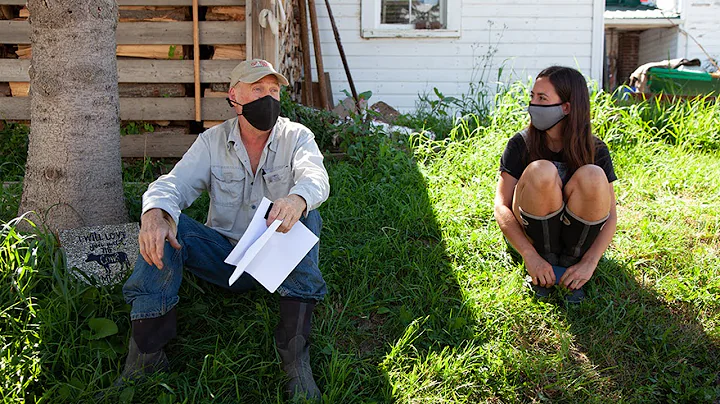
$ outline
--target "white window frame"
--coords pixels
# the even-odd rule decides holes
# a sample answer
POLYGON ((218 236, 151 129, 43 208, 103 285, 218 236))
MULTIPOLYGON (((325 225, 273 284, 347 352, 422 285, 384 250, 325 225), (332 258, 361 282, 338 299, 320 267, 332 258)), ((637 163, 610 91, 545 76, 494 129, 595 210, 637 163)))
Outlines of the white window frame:
POLYGON ((442 0, 445 4, 445 12, 447 12, 446 25, 446 29, 415 29, 413 24, 381 24, 381 0, 361 0, 361 36, 364 38, 459 38, 461 30, 461 0, 442 0))

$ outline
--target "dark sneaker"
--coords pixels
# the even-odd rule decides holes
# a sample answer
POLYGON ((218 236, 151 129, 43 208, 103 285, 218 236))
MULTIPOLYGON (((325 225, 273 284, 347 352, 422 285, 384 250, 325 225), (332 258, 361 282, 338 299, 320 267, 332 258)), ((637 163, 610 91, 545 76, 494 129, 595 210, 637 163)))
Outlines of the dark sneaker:
POLYGON ((585 298, 585 294, 582 288, 573 291, 567 294, 565 297, 566 302, 573 304, 578 304, 582 302, 585 298))
POLYGON ((533 293, 536 298, 545 298, 550 296, 552 290, 551 288, 547 288, 539 285, 534 285, 529 275, 527 275, 525 281, 526 279, 526 284, 529 285, 529 286, 533 293))

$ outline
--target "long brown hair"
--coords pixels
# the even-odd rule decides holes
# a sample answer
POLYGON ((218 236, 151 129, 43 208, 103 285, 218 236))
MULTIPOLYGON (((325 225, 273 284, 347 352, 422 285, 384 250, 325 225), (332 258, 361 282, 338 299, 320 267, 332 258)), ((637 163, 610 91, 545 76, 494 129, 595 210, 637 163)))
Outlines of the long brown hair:
MULTIPOLYGON (((595 142, 591 130, 589 93, 586 80, 581 73, 574 69, 560 66, 552 66, 545 69, 538 74, 537 78, 547 77, 563 103, 569 102, 571 106, 569 115, 564 118, 564 125, 562 133, 563 151, 570 176, 580 167, 594 162, 595 152, 595 142)), ((529 125, 528 129, 528 148, 531 162, 540 159, 548 152, 547 139, 547 133, 529 125)))

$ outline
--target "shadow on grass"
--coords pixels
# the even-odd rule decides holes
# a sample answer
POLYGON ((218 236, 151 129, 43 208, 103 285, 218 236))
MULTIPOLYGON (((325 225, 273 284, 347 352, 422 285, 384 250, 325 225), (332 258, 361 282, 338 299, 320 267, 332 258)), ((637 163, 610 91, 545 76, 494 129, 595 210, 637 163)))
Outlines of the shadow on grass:
POLYGON ((602 400, 632 402, 718 403, 720 396, 720 341, 707 335, 702 326, 697 320, 699 308, 667 302, 650 287, 637 282, 628 264, 611 259, 602 259, 595 275, 588 288, 588 300, 577 307, 568 307, 566 314, 570 329, 581 349, 577 359, 589 363, 598 370, 604 394, 602 400))
POLYGON ((349 161, 332 164, 330 168, 332 196, 321 208, 324 220, 321 254, 321 266, 330 290, 327 301, 319 308, 315 323, 314 363, 328 402, 385 402, 402 401, 404 382, 395 378, 418 378, 432 381, 433 369, 413 365, 448 347, 457 347, 473 337, 472 319, 450 266, 440 228, 435 218, 423 176, 405 151, 399 149, 397 143, 387 140, 367 139, 350 151, 349 161))
MULTIPOLYGON (((554 402, 598 402, 717 403, 720 399, 720 341, 708 335, 698 320, 700 308, 685 304, 669 303, 648 285, 637 282, 630 266, 618 260, 602 257, 594 276, 585 286, 587 298, 580 304, 567 304, 562 297, 562 292, 555 292, 548 298, 534 299, 523 310, 525 316, 533 312, 533 305, 546 313, 540 328, 548 328, 558 335, 548 338, 535 331, 522 332, 518 341, 518 348, 536 353, 537 363, 547 365, 543 374, 531 371, 532 367, 521 369, 521 379, 526 378, 529 382, 519 391, 527 401, 550 400, 554 402)), ((512 257, 513 262, 522 266, 520 255, 512 257)))

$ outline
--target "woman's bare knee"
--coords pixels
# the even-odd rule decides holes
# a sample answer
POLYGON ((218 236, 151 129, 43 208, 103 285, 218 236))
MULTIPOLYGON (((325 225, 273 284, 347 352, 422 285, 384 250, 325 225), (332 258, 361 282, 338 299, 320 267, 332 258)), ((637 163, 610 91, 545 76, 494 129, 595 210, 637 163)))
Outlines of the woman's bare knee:
POLYGON ((529 164, 523 173, 519 181, 525 184, 525 186, 530 186, 538 190, 558 190, 562 188, 562 181, 559 176, 557 169, 553 163, 547 160, 538 160, 529 164))
POLYGON ((609 191, 607 178, 602 168, 596 165, 589 164, 581 167, 577 170, 570 179, 565 187, 565 192, 568 199, 572 194, 581 193, 584 198, 601 197, 605 195, 609 195, 609 191))
POLYGON ((569 210, 580 217, 586 220, 597 220, 604 217, 608 214, 610 207, 610 188, 605 173, 599 166, 591 165, 586 165, 581 167, 576 171, 568 182, 564 189, 564 196, 569 210))
POLYGON ((543 216, 555 211, 562 207, 563 202, 562 189, 562 181, 554 164, 546 160, 538 160, 528 165, 517 184, 513 200, 513 210, 518 219, 520 208, 526 212, 534 215, 543 216))

